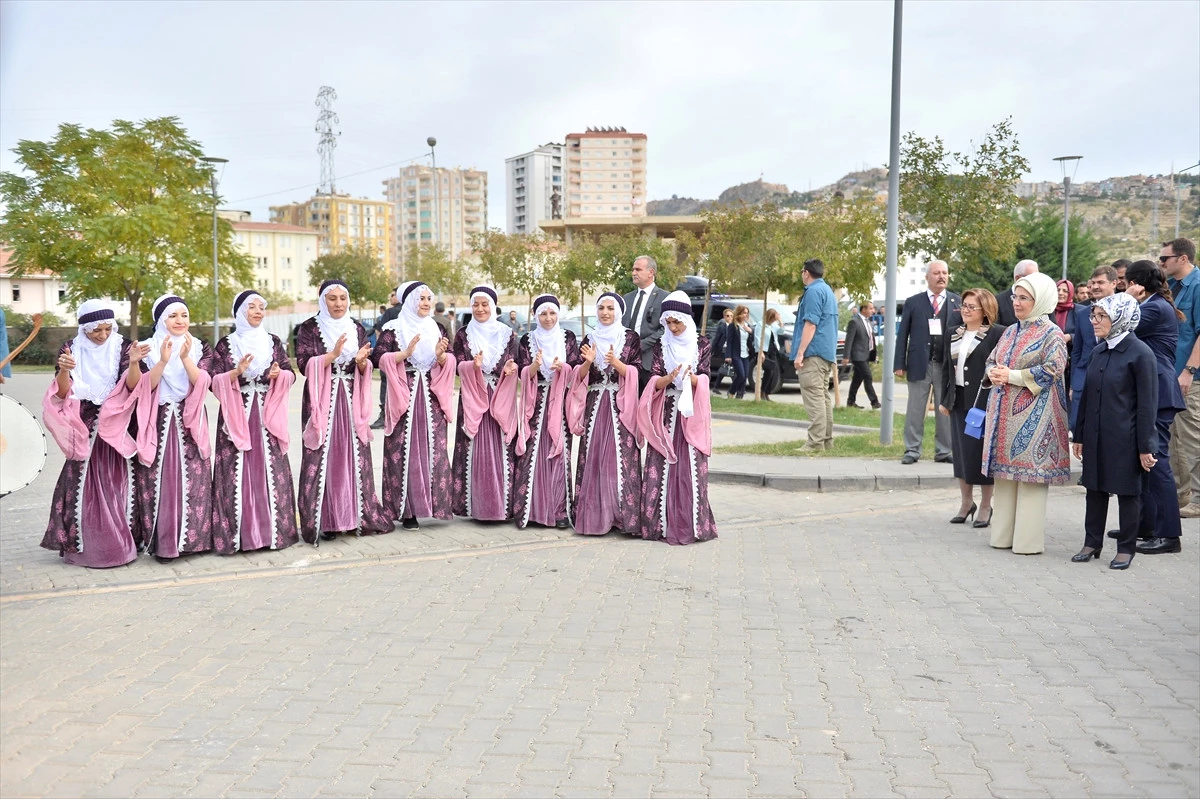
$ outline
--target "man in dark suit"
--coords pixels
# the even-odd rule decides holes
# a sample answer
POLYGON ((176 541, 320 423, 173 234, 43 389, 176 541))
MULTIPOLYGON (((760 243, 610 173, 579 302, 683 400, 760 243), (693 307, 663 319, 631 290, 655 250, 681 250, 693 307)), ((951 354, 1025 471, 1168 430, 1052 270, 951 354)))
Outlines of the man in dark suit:
MULTIPOLYGON (((1007 290, 996 295, 998 311, 997 323, 1006 327, 1014 325, 1018 322, 1012 303, 1013 291, 1012 286, 1007 290)), ((1013 272, 1013 284, 1020 278, 1039 271, 1039 266, 1035 261, 1027 259, 1019 262, 1015 265, 1013 272)))
POLYGON ((624 326, 637 332, 641 339, 641 366, 639 370, 639 393, 644 390, 649 381, 652 367, 654 345, 660 340, 663 334, 663 329, 659 322, 662 302, 670 293, 655 285, 657 263, 652 257, 643 255, 635 258, 632 269, 632 280, 636 289, 624 296, 626 310, 622 320, 624 326))
MULTIPOLYGON (((1090 318, 1092 306, 1076 306, 1073 311, 1076 315, 1075 333, 1072 339, 1070 365, 1071 369, 1070 380, 1071 398, 1069 420, 1070 430, 1074 429, 1092 351, 1097 344, 1090 318)), ((1117 274, 1112 266, 1102 266, 1095 269, 1088 283, 1089 290, 1093 303, 1097 300, 1115 293, 1117 274)))
MULTIPOLYGON (((376 318, 373 329, 378 334, 382 333, 383 326, 397 318, 402 308, 399 302, 399 295, 400 287, 396 287, 391 293, 389 300, 389 307, 376 318)), ((383 429, 385 425, 384 415, 386 399, 386 381, 381 381, 379 401, 379 416, 371 425, 371 429, 383 429)))
POLYGON ((857 407, 856 398, 859 385, 863 387, 873 409, 881 408, 874 388, 869 363, 877 359, 877 351, 874 331, 870 319, 875 313, 874 304, 868 301, 859 305, 858 312, 852 316, 847 325, 844 346, 844 361, 852 365, 853 373, 847 397, 847 406, 857 407))
MULTIPOLYGON (((954 368, 945 364, 944 338, 961 323, 960 296, 948 291, 948 267, 944 261, 934 259, 926 267, 927 290, 911 296, 904 303, 896 346, 894 374, 907 379, 908 392, 904 436, 906 452, 900 463, 907 465, 917 463, 921 454, 925 421, 931 390, 936 404, 943 404, 943 368, 954 368)), ((948 417, 935 413, 935 462, 952 463, 952 439, 948 417)))

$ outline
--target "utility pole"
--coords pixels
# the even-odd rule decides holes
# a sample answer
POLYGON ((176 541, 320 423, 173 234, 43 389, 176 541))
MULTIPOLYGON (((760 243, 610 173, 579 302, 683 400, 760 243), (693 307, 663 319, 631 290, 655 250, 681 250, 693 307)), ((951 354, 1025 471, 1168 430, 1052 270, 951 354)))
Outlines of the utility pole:
POLYGON ((214 348, 219 340, 219 283, 218 260, 218 202, 216 165, 228 163, 228 159, 217 157, 202 156, 199 160, 210 165, 210 175, 213 207, 212 212, 212 243, 214 312, 212 344, 214 348))
POLYGON ((885 445, 893 443, 893 402, 895 377, 891 366, 894 362, 896 339, 896 310, 898 243, 899 164, 899 144, 902 26, 903 0, 894 0, 889 167, 887 212, 885 292, 885 335, 881 407, 880 442, 885 445))
POLYGON ((1069 196, 1072 177, 1066 174, 1067 164, 1073 161, 1077 172, 1078 162, 1083 156, 1065 156, 1053 158, 1060 164, 1063 175, 1064 197, 1064 211, 1063 222, 1064 226, 1062 264, 1062 279, 1067 280, 1068 268, 1069 222, 1069 196))

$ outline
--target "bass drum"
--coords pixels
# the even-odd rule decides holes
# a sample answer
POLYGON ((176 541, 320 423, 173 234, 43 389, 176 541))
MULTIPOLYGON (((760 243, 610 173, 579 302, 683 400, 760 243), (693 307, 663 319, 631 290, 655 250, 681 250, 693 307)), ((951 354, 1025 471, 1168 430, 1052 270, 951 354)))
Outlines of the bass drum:
POLYGON ((0 496, 4 496, 27 486, 35 480, 44 467, 47 451, 46 436, 36 417, 22 404, 8 395, 0 395, 0 496))

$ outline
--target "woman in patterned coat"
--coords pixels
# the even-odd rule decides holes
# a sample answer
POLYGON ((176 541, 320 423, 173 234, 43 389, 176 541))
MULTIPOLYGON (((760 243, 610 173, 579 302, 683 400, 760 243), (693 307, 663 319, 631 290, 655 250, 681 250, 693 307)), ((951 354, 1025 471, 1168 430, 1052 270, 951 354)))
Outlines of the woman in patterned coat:
POLYGON ((398 316, 383 327, 371 356, 371 361, 383 371, 387 387, 384 422, 383 501, 385 509, 393 519, 400 519, 404 529, 419 529, 418 518, 452 519, 450 469, 447 452, 447 429, 449 409, 453 401, 454 361, 446 354, 450 343, 432 317, 433 296, 428 286, 420 282, 411 282, 398 288, 401 310, 398 316))
POLYGON ((1016 554, 1037 554, 1044 551, 1044 524, 1049 485, 1064 485, 1070 478, 1066 385, 1064 380, 1068 356, 1064 335, 1049 316, 1057 304, 1057 287, 1053 279, 1039 272, 1016 280, 1013 291, 1014 312, 1019 322, 1007 328, 987 361, 988 379, 993 387, 989 395, 985 425, 982 471, 995 479, 991 541, 992 548, 1010 549, 1016 554))

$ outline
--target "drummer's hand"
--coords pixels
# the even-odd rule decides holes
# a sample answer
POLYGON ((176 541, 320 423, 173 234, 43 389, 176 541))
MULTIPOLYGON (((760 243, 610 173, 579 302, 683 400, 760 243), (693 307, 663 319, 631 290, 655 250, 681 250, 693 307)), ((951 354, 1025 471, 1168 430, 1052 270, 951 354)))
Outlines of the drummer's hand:
POLYGON ((71 353, 70 346, 58 358, 57 364, 61 369, 70 370, 75 369, 76 363, 71 353))

